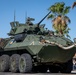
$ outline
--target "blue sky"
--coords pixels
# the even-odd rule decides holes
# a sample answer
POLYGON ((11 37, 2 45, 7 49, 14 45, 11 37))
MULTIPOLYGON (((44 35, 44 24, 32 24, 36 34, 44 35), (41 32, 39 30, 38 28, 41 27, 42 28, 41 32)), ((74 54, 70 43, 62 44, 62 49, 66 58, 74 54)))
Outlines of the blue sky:
MULTIPOLYGON (((76 1, 76 0, 0 0, 0 38, 4 38, 8 37, 7 32, 8 34, 11 28, 10 26, 10 22, 14 20, 14 11, 15 9, 16 20, 20 22, 21 23, 25 23, 26 11, 27 13, 28 18, 29 16, 35 18, 35 19, 34 23, 38 23, 48 12, 48 10, 47 9, 56 2, 66 2, 64 3, 68 6, 71 6, 74 1, 76 1)), ((70 10, 70 12, 67 16, 71 19, 71 23, 67 26, 72 29, 69 31, 69 36, 70 34, 72 41, 76 36, 76 14, 75 16, 76 12, 76 6, 75 8, 70 10)), ((51 29, 49 30, 53 30, 52 27, 52 25, 51 20, 49 20, 45 19, 42 23, 42 24, 46 24, 46 28, 51 29)))

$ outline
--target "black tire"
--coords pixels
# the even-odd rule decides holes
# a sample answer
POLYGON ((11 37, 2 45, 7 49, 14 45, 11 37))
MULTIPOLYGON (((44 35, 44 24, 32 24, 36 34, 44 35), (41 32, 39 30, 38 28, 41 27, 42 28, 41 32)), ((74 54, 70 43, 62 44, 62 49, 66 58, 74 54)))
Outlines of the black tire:
POLYGON ((73 68, 73 64, 72 60, 67 61, 69 62, 64 63, 60 71, 62 73, 71 73, 71 72, 73 68))
POLYGON ((40 65, 38 66, 34 66, 33 68, 33 72, 38 73, 46 73, 47 71, 47 66, 45 65, 40 65))
POLYGON ((38 71, 42 73, 46 73, 47 71, 47 67, 44 65, 40 66, 39 65, 38 71))
POLYGON ((59 71, 59 66, 55 66, 53 65, 49 67, 50 72, 53 73, 58 73, 59 71))
POLYGON ((30 55, 25 53, 26 54, 22 54, 19 60, 19 70, 21 73, 30 72, 31 72, 32 68, 32 59, 30 55))
POLYGON ((8 55, 2 55, 0 58, 0 72, 10 71, 9 70, 9 59, 10 59, 8 55))
POLYGON ((14 72, 14 73, 19 71, 19 61, 20 55, 18 54, 13 54, 10 58, 10 71, 13 72, 14 72))

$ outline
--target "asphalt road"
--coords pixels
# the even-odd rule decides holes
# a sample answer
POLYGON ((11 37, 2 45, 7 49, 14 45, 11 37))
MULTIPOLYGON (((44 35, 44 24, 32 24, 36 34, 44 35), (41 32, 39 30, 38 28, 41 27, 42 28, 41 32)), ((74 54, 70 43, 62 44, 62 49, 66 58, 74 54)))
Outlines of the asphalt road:
POLYGON ((71 74, 67 74, 57 73, 17 73, 5 72, 0 72, 0 75, 76 75, 76 71, 72 71, 72 73, 71 74))
MULTIPOLYGON (((3 73, 1 72, 0 75, 72 75, 72 74, 61 74, 61 73, 34 73, 34 74, 26 74, 26 73, 22 74, 21 73, 3 73)), ((74 74, 73 75, 74 75, 74 74)))

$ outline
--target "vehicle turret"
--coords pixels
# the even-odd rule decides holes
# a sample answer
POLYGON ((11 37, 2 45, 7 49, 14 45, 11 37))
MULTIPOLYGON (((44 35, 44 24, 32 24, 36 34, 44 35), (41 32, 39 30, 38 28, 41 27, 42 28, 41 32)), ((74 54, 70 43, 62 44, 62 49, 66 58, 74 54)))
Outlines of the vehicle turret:
POLYGON ((36 24, 35 25, 32 21, 36 20, 33 18, 27 17, 26 21, 27 22, 23 24, 18 22, 19 21, 15 21, 10 23, 11 27, 11 29, 9 33, 8 34, 9 36, 13 36, 17 34, 25 33, 30 34, 38 34, 36 33, 40 34, 44 32, 42 31, 46 31, 44 30, 45 24, 41 24, 42 22, 51 12, 50 11, 47 15, 36 24))

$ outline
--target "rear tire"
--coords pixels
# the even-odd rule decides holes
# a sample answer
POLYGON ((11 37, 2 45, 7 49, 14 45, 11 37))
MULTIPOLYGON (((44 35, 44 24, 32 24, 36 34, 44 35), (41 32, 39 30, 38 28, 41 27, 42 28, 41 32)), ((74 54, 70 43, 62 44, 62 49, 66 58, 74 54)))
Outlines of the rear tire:
POLYGON ((0 58, 0 72, 8 71, 9 69, 9 59, 10 59, 8 55, 2 55, 0 58))
POLYGON ((55 66, 53 65, 49 67, 50 72, 53 73, 58 73, 59 71, 59 66, 55 66))
POLYGON ((14 72, 14 73, 19 71, 19 61, 20 55, 18 54, 13 54, 10 58, 10 71, 13 72, 14 72))
POLYGON ((47 71, 47 66, 43 65, 42 65, 38 67, 39 72, 44 73, 48 72, 47 71))
POLYGON ((21 73, 30 72, 31 72, 32 68, 32 59, 30 55, 25 53, 26 54, 22 54, 19 60, 19 70, 21 73))
POLYGON ((38 73, 38 72, 41 73, 46 73, 47 71, 47 66, 45 65, 40 65, 38 66, 34 66, 33 68, 33 72, 38 73))
POLYGON ((63 64, 63 65, 60 72, 63 73, 71 73, 71 72, 73 68, 73 64, 72 60, 69 60, 67 63, 63 64))

